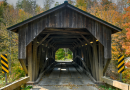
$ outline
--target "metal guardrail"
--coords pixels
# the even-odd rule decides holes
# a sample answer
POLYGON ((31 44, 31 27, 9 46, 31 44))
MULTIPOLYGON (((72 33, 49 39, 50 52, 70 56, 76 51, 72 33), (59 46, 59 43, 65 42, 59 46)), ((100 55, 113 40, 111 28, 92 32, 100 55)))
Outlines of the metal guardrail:
POLYGON ((103 76, 102 79, 103 82, 115 87, 123 90, 130 90, 130 85, 125 83, 120 82, 116 80, 113 80, 107 77, 103 76))
POLYGON ((16 89, 22 85, 27 83, 26 82, 30 81, 29 80, 29 76, 25 77, 24 77, 19 80, 13 82, 8 85, 4 86, 5 87, 0 88, 0 90, 12 90, 16 89))

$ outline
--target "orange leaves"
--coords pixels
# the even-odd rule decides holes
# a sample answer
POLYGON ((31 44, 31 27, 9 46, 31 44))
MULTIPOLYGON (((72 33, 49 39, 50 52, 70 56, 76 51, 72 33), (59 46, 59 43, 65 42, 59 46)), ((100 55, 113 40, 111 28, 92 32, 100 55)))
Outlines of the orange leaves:
MULTIPOLYGON (((124 8, 125 12, 125 15, 124 13, 123 18, 125 22, 123 25, 123 26, 126 31, 126 37, 127 37, 124 43, 122 43, 122 47, 126 50, 125 53, 126 55, 130 55, 130 6, 126 8, 124 8)), ((130 0, 127 2, 130 3, 130 0)))
POLYGON ((3 4, 3 1, 0 1, 0 5, 3 4))
POLYGON ((130 0, 128 0, 128 2, 126 3, 130 3, 130 0))
POLYGON ((130 39, 130 28, 125 29, 129 32, 126 33, 128 39, 130 39))
POLYGON ((76 0, 76 5, 78 8, 83 10, 84 11, 88 10, 87 9, 87 5, 85 1, 86 0, 76 0))

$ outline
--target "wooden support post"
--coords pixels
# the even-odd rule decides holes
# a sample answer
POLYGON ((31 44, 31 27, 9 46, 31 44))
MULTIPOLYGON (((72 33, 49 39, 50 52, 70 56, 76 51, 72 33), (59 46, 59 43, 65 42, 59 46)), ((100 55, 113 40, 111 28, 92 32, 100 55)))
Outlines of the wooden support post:
MULTIPOLYGON (((85 53, 84 58, 86 59, 84 59, 88 68, 90 68, 90 64, 89 61, 90 61, 88 57, 89 57, 89 52, 87 47, 87 51, 86 48, 86 47, 85 45, 83 49, 84 51, 84 55, 85 53)), ((88 46, 88 45, 87 44, 87 46, 88 46)))
POLYGON ((37 38, 35 38, 33 42, 33 80, 34 82, 37 78, 37 74, 38 76, 37 71, 37 38))
POLYGON ((40 68, 39 66, 40 70, 40 73, 42 73, 42 69, 45 63, 46 57, 45 52, 46 54, 46 48, 42 46, 42 47, 41 51, 42 49, 41 53, 40 64, 39 63, 40 68))
POLYGON ((99 73, 98 75, 99 71, 98 72, 99 68, 98 57, 97 49, 96 40, 97 39, 93 38, 93 63, 95 70, 95 72, 94 72, 96 76, 95 77, 95 78, 98 82, 99 78, 99 73))
POLYGON ((104 59, 107 61, 105 66, 103 70, 103 75, 104 75, 110 62, 112 60, 110 59, 104 59))
POLYGON ((42 42, 51 34, 47 34, 38 44, 37 47, 41 44, 42 44, 42 42))
POLYGON ((26 60, 20 59, 19 60, 22 66, 24 71, 25 71, 26 74, 28 74, 28 72, 25 62, 24 61, 26 60))
POLYGON ((46 43, 47 46, 48 44, 53 38, 50 38, 46 43))
POLYGON ((81 36, 87 43, 88 44, 91 46, 92 46, 88 40, 85 38, 87 37, 85 37, 81 34, 80 33, 81 36))
POLYGON ((38 49, 37 62, 37 76, 39 75, 40 63, 42 62, 40 62, 42 51, 42 45, 40 45, 38 49))
POLYGON ((99 52, 98 50, 99 55, 98 53, 99 57, 99 80, 100 82, 103 75, 103 67, 104 55, 104 49, 102 48, 104 48, 102 44, 99 42, 98 43, 99 52))
POLYGON ((32 52, 32 41, 27 47, 27 54, 28 58, 27 56, 28 62, 28 76, 30 76, 30 81, 33 81, 33 65, 32 52))
POLYGON ((90 66, 92 73, 93 76, 93 70, 92 72, 93 68, 93 62, 92 51, 90 45, 87 45, 87 47, 89 55, 89 59, 88 59, 90 62, 90 66))

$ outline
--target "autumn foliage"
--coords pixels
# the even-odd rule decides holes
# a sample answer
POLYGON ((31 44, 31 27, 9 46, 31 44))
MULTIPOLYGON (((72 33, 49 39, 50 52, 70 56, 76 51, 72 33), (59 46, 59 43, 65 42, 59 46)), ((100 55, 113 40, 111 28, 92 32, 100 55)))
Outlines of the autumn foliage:
MULTIPOLYGON (((72 4, 81 9, 97 17, 114 25, 123 29, 121 32, 116 33, 112 35, 112 60, 116 60, 117 61, 119 53, 125 55, 125 57, 129 57, 130 55, 130 0, 116 0, 117 1, 116 3, 111 0, 68 0, 70 4, 72 4)), ((23 76, 24 74, 23 70, 21 70, 21 67, 17 57, 18 53, 18 35, 14 33, 9 33, 6 28, 15 24, 23 21, 42 12, 47 10, 50 9, 52 2, 54 2, 54 0, 43 0, 45 1, 43 6, 44 6, 43 8, 36 4, 35 0, 18 0, 16 7, 7 3, 6 0, 0 2, 0 54, 4 53, 11 54, 9 58, 10 59, 12 60, 11 65, 12 63, 12 69, 15 68, 14 71, 21 72, 23 76)), ((129 79, 130 79, 130 70, 128 69, 126 69, 123 75, 124 78, 129 79)), ((19 74, 18 72, 17 77, 22 75, 19 74)), ((128 66, 130 65, 126 63, 127 67, 128 66)), ((14 77, 15 73, 11 76, 14 77)))
MULTIPOLYGON (((123 14, 123 20, 124 18, 125 22, 123 25, 126 30, 126 35, 127 39, 126 42, 125 42, 122 44, 124 49, 127 51, 124 53, 130 55, 130 6, 126 8, 124 8, 125 12, 124 16, 123 14)), ((128 4, 130 4, 130 0, 128 2, 128 4)))

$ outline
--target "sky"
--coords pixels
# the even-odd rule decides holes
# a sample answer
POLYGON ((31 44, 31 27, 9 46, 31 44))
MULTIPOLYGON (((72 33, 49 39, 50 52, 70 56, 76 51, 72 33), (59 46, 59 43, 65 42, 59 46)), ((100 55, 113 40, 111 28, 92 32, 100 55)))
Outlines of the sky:
MULTIPOLYGON (((16 2, 19 0, 7 0, 8 3, 12 5, 16 6, 16 2)), ((41 6, 42 8, 43 6, 43 4, 44 0, 36 0, 37 4, 41 6)), ((54 0, 55 2, 59 2, 60 4, 65 3, 63 2, 67 0, 54 0)), ((2 0, 0 0, 0 1, 4 1, 2 0)), ((55 3, 54 2, 54 4, 55 4, 55 3)))

